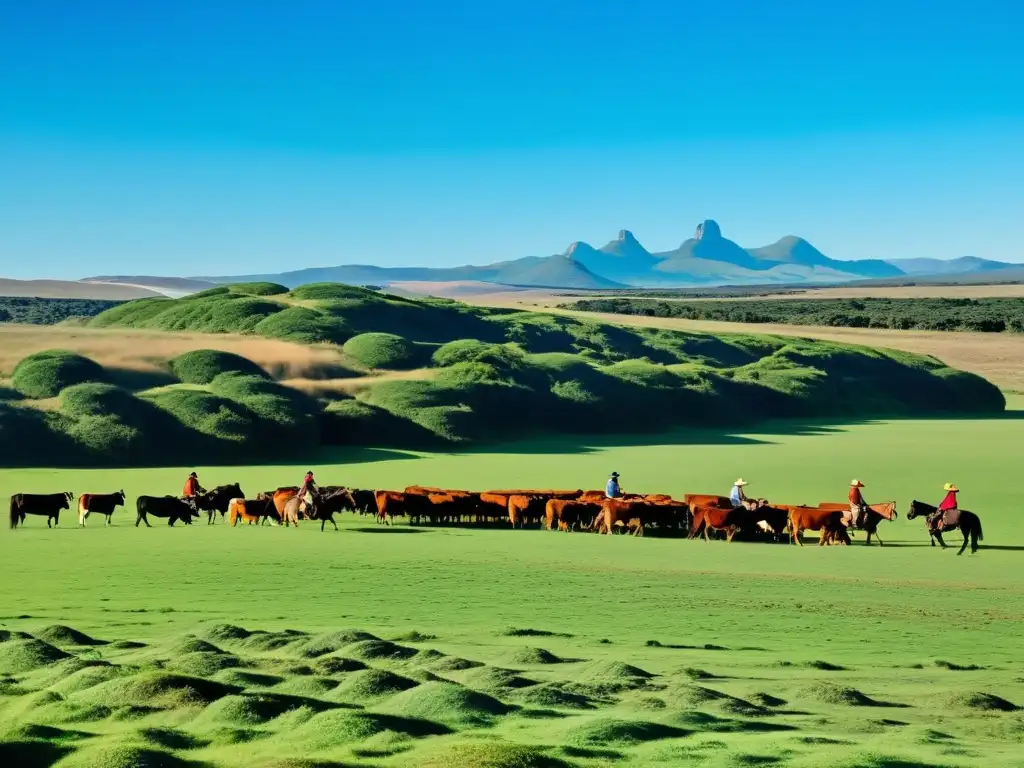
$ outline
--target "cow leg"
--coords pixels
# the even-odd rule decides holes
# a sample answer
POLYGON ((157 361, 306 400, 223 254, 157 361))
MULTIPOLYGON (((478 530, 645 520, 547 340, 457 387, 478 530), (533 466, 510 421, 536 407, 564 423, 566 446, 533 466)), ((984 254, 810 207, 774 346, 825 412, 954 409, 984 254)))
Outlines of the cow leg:
POLYGON ((726 539, 727 543, 731 543, 734 537, 738 530, 737 526, 730 526, 727 530, 726 539))
POLYGON ((48 528, 52 528, 51 523, 52 518, 49 516, 48 515, 47 522, 48 528))

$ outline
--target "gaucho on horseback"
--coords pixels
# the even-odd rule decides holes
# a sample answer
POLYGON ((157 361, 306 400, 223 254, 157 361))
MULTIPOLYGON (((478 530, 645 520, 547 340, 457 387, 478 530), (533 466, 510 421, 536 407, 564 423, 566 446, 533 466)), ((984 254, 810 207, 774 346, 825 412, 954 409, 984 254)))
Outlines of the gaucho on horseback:
POLYGON ((315 501, 315 495, 318 491, 314 478, 313 472, 311 470, 306 473, 302 484, 297 495, 300 501, 300 512, 302 512, 308 517, 312 517, 312 512, 315 501))
POLYGON ((946 482, 943 488, 946 494, 940 504, 936 513, 928 518, 930 528, 936 531, 941 532, 947 528, 955 528, 959 523, 959 512, 957 495, 960 491, 955 484, 946 482))
POLYGON ((869 508, 869 507, 862 494, 861 489, 865 487, 865 484, 855 478, 851 483, 848 496, 851 518, 848 527, 863 527, 869 508))

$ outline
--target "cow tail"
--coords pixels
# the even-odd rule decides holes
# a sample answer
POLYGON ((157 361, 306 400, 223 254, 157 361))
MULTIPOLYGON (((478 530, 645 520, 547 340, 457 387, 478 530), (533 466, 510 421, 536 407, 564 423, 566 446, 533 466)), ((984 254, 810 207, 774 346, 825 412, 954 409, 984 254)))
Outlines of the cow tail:
POLYGON ((17 495, 11 497, 10 502, 10 528, 13 529, 17 526, 19 518, 19 501, 17 495))

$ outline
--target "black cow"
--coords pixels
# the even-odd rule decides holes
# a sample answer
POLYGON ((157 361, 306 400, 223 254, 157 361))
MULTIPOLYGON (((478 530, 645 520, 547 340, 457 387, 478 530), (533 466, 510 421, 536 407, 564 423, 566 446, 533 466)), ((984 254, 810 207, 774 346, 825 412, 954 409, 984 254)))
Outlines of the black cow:
POLYGON ((350 489, 354 502, 355 511, 362 515, 376 513, 376 505, 375 492, 372 490, 354 489, 350 489))
POLYGON ((15 494, 10 497, 10 528, 16 528, 19 522, 24 525, 26 514, 46 515, 48 528, 57 526, 60 510, 70 508, 70 502, 73 497, 71 492, 49 494, 15 494))
POLYGON ((208 524, 214 524, 215 514, 219 512, 223 521, 231 500, 235 498, 245 498, 238 482, 230 485, 223 485, 197 495, 193 499, 198 510, 208 512, 208 524))
POLYGON ((176 521, 180 520, 188 525, 192 523, 192 517, 199 517, 199 513, 186 501, 180 498, 172 496, 157 497, 149 496, 140 496, 137 500, 137 513, 136 528, 140 523, 145 523, 146 527, 151 527, 147 519, 149 515, 160 518, 168 518, 168 526, 173 526, 176 521))
POLYGON ((112 515, 116 507, 125 505, 125 494, 122 490, 111 494, 84 494, 79 497, 78 507, 79 513, 79 526, 85 527, 86 520, 91 513, 101 514, 105 516, 105 525, 110 525, 112 515))

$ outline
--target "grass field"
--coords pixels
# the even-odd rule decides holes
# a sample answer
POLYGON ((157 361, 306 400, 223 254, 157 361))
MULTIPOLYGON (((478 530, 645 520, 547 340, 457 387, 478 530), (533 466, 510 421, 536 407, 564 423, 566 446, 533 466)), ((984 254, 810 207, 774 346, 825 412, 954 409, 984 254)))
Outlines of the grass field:
MULTIPOLYGON (((865 479, 868 500, 898 500, 901 519, 881 529, 885 548, 818 548, 499 530, 382 528, 347 515, 339 533, 303 528, 131 527, 133 512, 117 513, 115 527, 78 529, 69 513, 52 532, 39 518, 2 537, 0 630, 31 632, 39 641, 0 634, 0 762, 6 765, 115 766, 534 766, 673 765, 916 766, 1020 765, 1024 666, 1018 657, 1024 620, 1024 539, 1018 518, 1021 494, 1015 490, 1021 410, 998 419, 816 425, 780 423, 749 434, 686 433, 660 438, 510 444, 487 452, 435 455, 366 450, 325 456, 316 467, 320 481, 366 487, 598 486, 612 468, 622 473, 625 489, 671 493, 724 491, 738 473, 751 481, 750 492, 791 503, 841 500, 852 475, 865 479), (930 549, 921 523, 902 519, 911 497, 937 501, 948 478, 961 485, 962 503, 984 519, 985 547, 975 557, 930 549), (55 623, 113 643, 89 646, 55 623)), ((178 493, 186 469, 0 472, 0 492, 59 490, 178 493)), ((239 480, 247 493, 298 480, 306 466, 198 468, 205 485, 239 480)))

